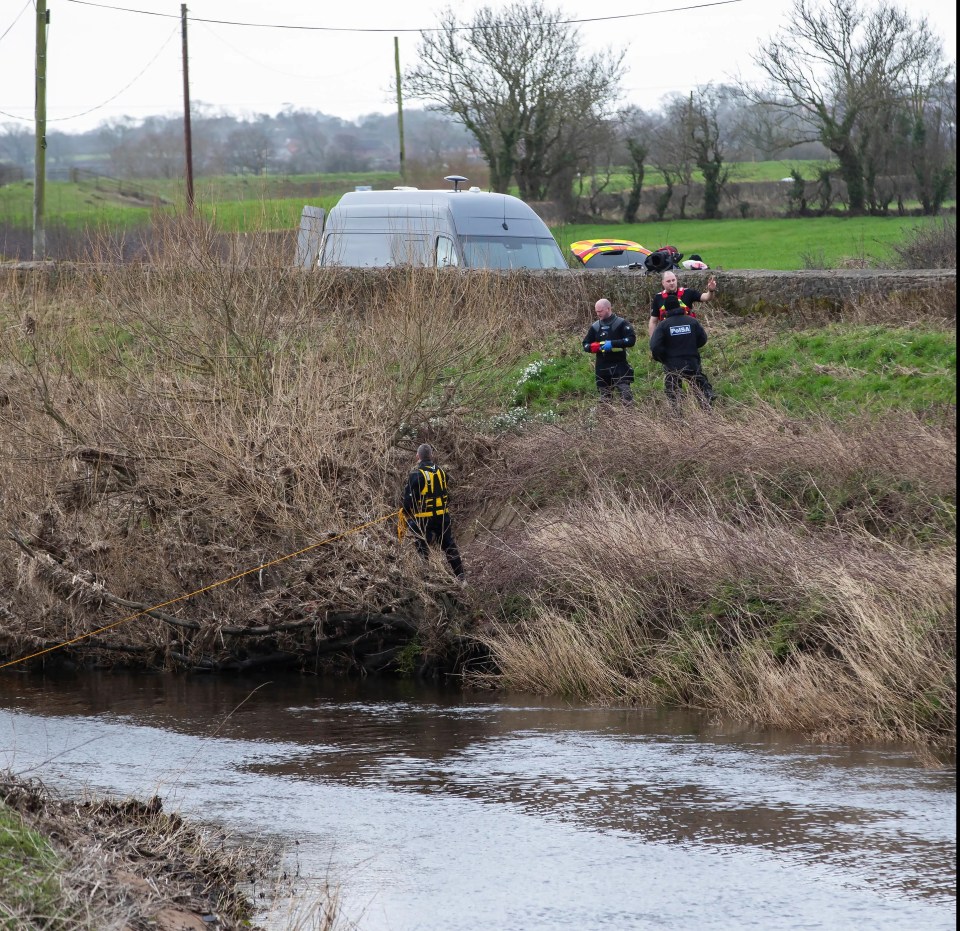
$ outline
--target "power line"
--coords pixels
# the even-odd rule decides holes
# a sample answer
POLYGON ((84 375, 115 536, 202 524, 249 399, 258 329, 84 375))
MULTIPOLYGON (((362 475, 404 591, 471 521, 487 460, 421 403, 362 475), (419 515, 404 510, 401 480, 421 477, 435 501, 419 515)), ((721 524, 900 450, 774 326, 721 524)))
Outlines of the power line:
POLYGON ((0 42, 10 32, 14 25, 18 22, 20 18, 30 5, 34 4, 34 0, 27 0, 27 2, 12 22, 2 34, 0 34, 0 42))
POLYGON ((257 65, 265 70, 282 75, 308 80, 325 81, 346 77, 368 71, 369 67, 367 63, 362 63, 352 70, 340 70, 322 75, 313 75, 291 72, 275 68, 248 54, 219 35, 205 23, 201 23, 207 33, 242 57, 257 65))
MULTIPOLYGON (((67 116, 47 119, 46 122, 59 122, 78 118, 89 114, 106 106, 126 91, 150 68, 167 46, 178 31, 179 26, 173 30, 154 55, 141 70, 138 74, 117 92, 99 104, 84 111, 67 116)), ((25 118, 0 110, 0 114, 8 117, 26 122, 32 122, 34 118, 25 118)))
MULTIPOLYGON (((189 21, 213 24, 260 28, 345 33, 418 33, 460 31, 469 31, 479 27, 469 26, 412 28, 370 28, 318 26, 244 22, 194 17, 188 17, 189 21)), ((682 12, 739 3, 744 0, 714 0, 708 2, 691 5, 644 12, 595 17, 552 21, 536 24, 542 26, 572 25, 628 19, 682 12)), ((67 2, 115 11, 168 18, 181 18, 173 14, 168 14, 96 3, 91 0, 67 0, 67 2)))

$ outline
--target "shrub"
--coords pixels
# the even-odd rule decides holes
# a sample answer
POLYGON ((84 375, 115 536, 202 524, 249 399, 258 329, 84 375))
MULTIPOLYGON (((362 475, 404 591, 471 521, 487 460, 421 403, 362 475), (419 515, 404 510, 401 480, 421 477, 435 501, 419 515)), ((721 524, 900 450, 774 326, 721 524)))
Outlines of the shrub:
POLYGON ((957 249, 956 242, 956 217, 941 217, 934 222, 914 229, 903 241, 893 247, 896 257, 892 264, 899 268, 956 268, 957 249))

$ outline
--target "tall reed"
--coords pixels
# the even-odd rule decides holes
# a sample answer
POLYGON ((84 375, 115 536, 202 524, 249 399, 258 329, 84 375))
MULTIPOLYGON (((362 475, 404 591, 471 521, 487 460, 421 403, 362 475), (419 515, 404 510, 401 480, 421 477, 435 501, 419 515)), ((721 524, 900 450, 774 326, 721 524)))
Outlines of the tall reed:
POLYGON ((900 740, 950 753, 955 749, 955 450, 952 434, 907 417, 837 426, 822 422, 798 422, 764 409, 729 418, 689 411, 683 423, 636 412, 612 415, 589 430, 546 427, 513 440, 504 454, 510 469, 477 519, 491 529, 482 539, 483 585, 494 620, 483 634, 497 662, 497 680, 515 688, 598 699, 687 705, 764 724, 847 738, 900 740), (495 521, 507 508, 513 519, 495 521))

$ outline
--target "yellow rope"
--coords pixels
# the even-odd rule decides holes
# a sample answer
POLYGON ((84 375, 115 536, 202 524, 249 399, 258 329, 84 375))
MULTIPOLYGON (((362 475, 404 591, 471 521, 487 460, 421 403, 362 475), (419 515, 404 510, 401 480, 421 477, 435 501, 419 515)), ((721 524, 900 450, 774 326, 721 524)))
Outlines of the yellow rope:
POLYGON ((394 511, 388 514, 321 541, 208 585, 191 592, 141 610, 105 626, 15 660, 0 664, 0 670, 15 665, 70 645, 108 630, 154 611, 185 600, 284 561, 340 539, 397 516, 398 512, 394 511))

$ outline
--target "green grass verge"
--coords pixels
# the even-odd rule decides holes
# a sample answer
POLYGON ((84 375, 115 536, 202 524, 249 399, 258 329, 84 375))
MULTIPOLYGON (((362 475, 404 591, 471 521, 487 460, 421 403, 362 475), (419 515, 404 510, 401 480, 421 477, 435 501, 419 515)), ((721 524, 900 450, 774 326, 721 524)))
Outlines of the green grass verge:
MULTIPOLYGON (((714 336, 703 352, 704 367, 722 401, 749 404, 759 399, 795 414, 823 414, 840 420, 864 412, 880 413, 894 409, 921 412, 956 405, 956 334, 947 331, 835 324, 814 330, 775 331, 749 326, 714 336)), ((572 337, 505 374, 502 412, 493 424, 503 429, 528 420, 552 420, 596 402, 592 357, 584 353, 572 337)), ((630 356, 635 373, 634 393, 639 403, 662 395, 662 366, 650 360, 643 334, 630 356)), ((645 330, 645 319, 636 323, 645 330)))
POLYGON ((785 333, 764 345, 757 345, 756 334, 733 332, 719 344, 711 359, 724 396, 746 403, 758 396, 793 413, 821 412, 845 417, 862 411, 879 412, 892 409, 920 411, 956 405, 956 334, 941 331, 891 328, 886 326, 830 326, 820 329, 785 333))
POLYGON ((0 899, 3 903, 0 926, 4 931, 27 927, 55 928, 67 925, 62 911, 62 902, 56 877, 57 872, 62 866, 60 859, 44 837, 24 825, 19 816, 0 802, 0 899))

